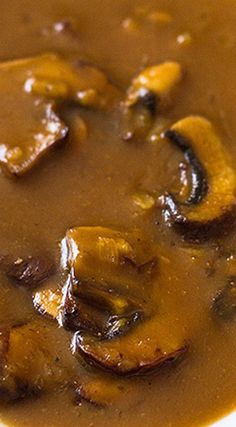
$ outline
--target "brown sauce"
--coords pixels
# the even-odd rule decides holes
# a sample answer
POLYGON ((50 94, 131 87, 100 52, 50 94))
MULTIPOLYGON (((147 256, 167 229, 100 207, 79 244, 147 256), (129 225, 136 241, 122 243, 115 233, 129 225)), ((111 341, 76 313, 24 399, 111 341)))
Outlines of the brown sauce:
POLYGON ((236 73, 236 6, 234 0, 147 0, 90 0, 0 0, 1 28, 0 60, 9 63, 7 71, 0 66, 0 144, 10 144, 10 156, 1 161, 0 190, 1 195, 0 224, 0 319, 1 421, 8 426, 25 427, 119 426, 192 427, 208 424, 235 409, 236 372, 235 367, 236 335, 234 281, 236 274, 234 184, 236 145, 235 97, 236 73), (180 64, 182 76, 168 105, 162 105, 162 93, 158 93, 159 104, 150 96, 128 107, 124 102, 133 81, 145 68, 172 60, 180 64), (201 163, 202 171, 177 147, 160 135, 182 119, 193 115, 202 116, 213 124, 218 146, 210 135, 207 155, 198 131, 188 142, 201 163), (78 68, 79 82, 60 75, 59 86, 47 85, 50 63, 38 78, 36 62, 12 69, 10 61, 52 53, 78 68), (79 320, 66 312, 58 328, 58 297, 49 311, 39 298, 33 306, 34 294, 46 289, 58 291, 59 304, 68 269, 72 276, 73 300, 80 299, 79 320), (203 197, 195 208, 182 204, 183 223, 176 229, 176 217, 168 212, 170 223, 166 222, 163 196, 172 193, 183 202, 189 193, 193 165, 203 197), (78 238, 77 254, 74 245, 65 272, 61 266, 61 241, 66 237, 68 245, 78 238), (120 343, 125 352, 106 372, 101 354, 109 357, 120 343), (99 287, 88 296, 89 279, 98 284, 111 283, 114 288, 108 299, 99 287), (41 83, 29 93, 19 91, 24 82, 33 77, 41 83), (80 355, 72 354, 71 341, 74 333, 79 334, 80 355), (72 231, 83 226, 118 230, 118 234, 108 231, 72 231), (11 149, 19 146, 27 158, 27 166, 18 160, 23 153, 11 149), (45 104, 49 104, 57 118, 50 116, 49 125, 45 104), (98 310, 98 304, 105 305, 105 319, 98 310), (27 150, 30 143, 36 159, 31 159, 27 150), (203 176, 206 172, 207 188, 199 184, 203 176), (157 339, 160 348, 155 347, 155 364, 152 351, 157 339), (51 143, 42 149, 42 137, 51 143), (144 373, 140 371, 139 345, 144 373), (88 78, 93 91, 86 92, 88 78), (92 351, 96 364, 90 367, 92 351), (78 287, 85 282, 85 294, 78 287), (137 116, 145 125, 137 125, 137 116), (195 233, 197 221, 202 227, 195 233), (228 173, 222 177, 222 169, 228 173), (185 236, 186 219, 188 231, 185 236))

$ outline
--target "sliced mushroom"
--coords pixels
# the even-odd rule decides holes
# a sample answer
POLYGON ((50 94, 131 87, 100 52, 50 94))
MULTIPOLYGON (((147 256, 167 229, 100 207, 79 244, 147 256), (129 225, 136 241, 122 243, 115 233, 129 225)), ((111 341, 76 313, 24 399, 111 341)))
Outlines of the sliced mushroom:
POLYGON ((117 91, 108 81, 104 73, 93 67, 80 63, 73 65, 55 54, 46 54, 36 57, 13 61, 0 64, 0 85, 1 93, 0 108, 1 112, 0 119, 0 166, 9 175, 21 175, 28 171, 52 146, 65 139, 68 133, 68 128, 60 119, 57 114, 57 110, 61 102, 72 102, 82 106, 103 109, 110 108, 117 97, 117 91), (7 107, 14 104, 14 109, 7 107))
POLYGON ((163 196, 163 207, 164 217, 168 224, 173 226, 185 236, 191 238, 206 238, 218 232, 222 232, 222 227, 227 226, 227 219, 232 219, 232 214, 235 204, 236 174, 232 167, 227 151, 222 142, 216 133, 212 124, 204 118, 196 116, 190 116, 178 122, 169 130, 164 133, 163 137, 174 144, 183 152, 185 159, 190 166, 192 171, 192 180, 190 194, 187 200, 184 202, 179 201, 175 196, 169 193, 163 196))
POLYGON ((112 292, 109 292, 109 288, 105 290, 103 283, 100 289, 97 283, 81 282, 74 284, 70 276, 64 288, 64 296, 60 313, 60 322, 66 329, 74 331, 83 330, 88 331, 94 336, 109 339, 119 335, 123 334, 133 326, 144 315, 141 306, 136 305, 136 301, 129 298, 127 299, 117 296, 112 295, 112 292))
POLYGON ((128 287, 131 292, 135 296, 137 288, 140 295, 147 295, 147 283, 151 281, 151 276, 155 271, 156 263, 156 259, 152 245, 144 240, 139 231, 129 232, 122 232, 108 228, 98 227, 77 227, 67 231, 66 237, 63 241, 62 246, 62 257, 64 262, 72 273, 75 279, 80 281, 91 279, 100 283, 110 284, 113 289, 118 288, 118 293, 121 294, 121 289, 126 295, 128 287))
POLYGON ((222 290, 218 292, 218 293, 214 299, 212 308, 217 317, 225 321, 231 321, 235 319, 236 319, 236 278, 232 277, 234 278, 229 279, 228 282, 222 290))
POLYGON ((86 107, 99 108, 103 109, 112 106, 114 101, 117 96, 118 92, 109 82, 104 73, 96 68, 81 62, 74 66, 59 56, 54 54, 45 54, 40 57, 32 59, 32 76, 25 82, 25 90, 34 94, 55 99, 70 100, 81 105, 86 107))
POLYGON ((150 319, 142 322, 127 334, 117 339, 107 340, 101 340, 79 331, 75 335, 73 341, 73 352, 83 357, 88 363, 113 372, 118 375, 125 375, 142 374, 147 373, 162 367, 165 365, 172 364, 185 354, 188 348, 187 344, 181 341, 172 341, 166 332, 162 333, 158 329, 158 317, 153 317, 150 319))
POLYGON ((99 408, 105 408, 112 405, 122 398, 126 394, 127 394, 130 388, 129 384, 123 380, 119 380, 115 378, 103 374, 102 376, 97 374, 96 376, 86 378, 85 376, 75 381, 74 385, 76 397, 76 403, 79 404, 83 401, 85 401, 99 408))
POLYGON ((97 335, 104 335, 105 333, 108 317, 107 313, 103 313, 100 311, 95 309, 78 298, 75 297, 73 293, 73 282, 70 276, 63 290, 63 297, 59 320, 60 324, 66 329, 71 331, 84 330, 89 330, 92 334, 97 335))
POLYGON ((52 261, 45 257, 33 257, 31 256, 26 259, 19 258, 13 262, 10 263, 6 263, 6 272, 9 278, 11 278, 17 284, 31 290, 44 281, 50 277, 55 271, 55 267, 52 261))
POLYGON ((1 356, 4 360, 4 366, 1 372, 0 379, 0 398, 9 401, 21 399, 29 395, 37 394, 43 391, 48 391, 58 385, 65 386, 70 379, 75 374, 73 364, 70 359, 70 355, 65 344, 58 346, 57 343, 62 342, 63 330, 60 330, 52 325, 49 325, 40 321, 35 321, 22 326, 12 328, 8 333, 7 339, 7 343, 1 347, 1 356))
POLYGON ((79 61, 75 66, 56 54, 50 53, 34 57, 3 63, 0 67, 1 73, 5 75, 9 73, 17 82, 21 84, 22 89, 27 93, 46 98, 65 101, 72 101, 86 107, 103 108, 110 106, 117 94, 117 90, 109 83, 107 78, 104 73, 96 68, 79 61))
POLYGON ((182 70, 180 64, 176 62, 166 62, 161 64, 149 67, 143 70, 133 81, 128 91, 127 97, 124 104, 124 112, 123 116, 124 122, 124 128, 123 139, 127 140, 142 140, 146 138, 153 124, 153 120, 156 112, 166 107, 170 102, 172 95, 182 78, 182 70))
POLYGON ((67 282, 64 288, 64 297, 61 315, 61 322, 64 327, 73 331, 82 330, 86 331, 97 337, 109 339, 122 335, 135 326, 138 321, 149 314, 148 302, 151 297, 151 279, 156 267, 156 258, 153 254, 153 247, 142 239, 139 232, 123 232, 101 227, 78 227, 68 231, 62 245, 62 255, 63 263, 69 274, 67 282))
POLYGON ((120 295, 115 291, 110 286, 105 283, 101 281, 100 283, 91 280, 89 281, 82 281, 75 284, 73 290, 73 294, 81 300, 94 307, 108 312, 109 313, 117 315, 117 316, 125 314, 127 310, 131 310, 138 306, 138 300, 135 300, 135 298, 130 298, 127 296, 120 295))
POLYGON ((125 104, 130 107, 139 102, 143 103, 144 106, 152 112, 154 113, 159 102, 164 106, 169 102, 172 94, 182 79, 182 70, 180 64, 176 62, 164 62, 164 63, 146 68, 134 79, 130 88, 128 91, 128 96, 125 104))
POLYGON ((55 106, 51 103, 47 103, 40 99, 36 100, 23 94, 19 91, 15 90, 14 82, 10 81, 5 84, 5 79, 1 79, 1 68, 0 70, 0 88, 2 83, 5 87, 2 92, 1 101, 2 105, 0 119, 0 124, 4 122, 4 126, 0 126, 1 128, 0 137, 1 141, 0 146, 0 167, 7 176, 20 176, 31 169, 51 148, 66 138, 68 132, 68 128, 59 118, 54 110, 55 106), (10 97, 14 98, 15 109, 7 112, 5 107, 8 103, 10 97))
MULTIPOLYGON (((70 273, 69 290, 64 305, 64 315, 69 316, 73 326, 69 328, 76 331, 72 346, 74 353, 91 363, 121 375, 127 375, 151 371, 169 362, 176 361, 188 348, 182 340, 173 339, 166 330, 161 332, 158 316, 155 314, 157 309, 153 297, 152 286, 156 263, 153 246, 142 239, 139 232, 120 232, 115 230, 99 227, 79 227, 68 231, 62 246, 62 258, 70 273), (101 326, 97 322, 95 327, 90 323, 86 324, 80 320, 88 311, 81 309, 81 302, 94 313, 98 311, 104 316, 101 326)), ((96 316, 90 316, 89 321, 95 322, 96 316)))

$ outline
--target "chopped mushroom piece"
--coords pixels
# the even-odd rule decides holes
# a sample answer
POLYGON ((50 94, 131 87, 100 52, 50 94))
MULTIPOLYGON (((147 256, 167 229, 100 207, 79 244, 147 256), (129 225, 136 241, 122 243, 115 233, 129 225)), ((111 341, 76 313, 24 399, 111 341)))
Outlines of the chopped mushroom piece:
MULTIPOLYGON (((56 54, 45 54, 40 56, 19 61, 13 63, 18 71, 22 73, 25 92, 51 99, 66 101, 72 101, 86 107, 99 108, 106 108, 111 106, 117 95, 118 91, 109 83, 107 78, 103 72, 94 67, 88 65, 80 61, 76 65, 71 64, 56 54)), ((4 64, 5 69, 8 64, 4 64)))
POLYGON ((68 133, 68 129, 55 113, 53 104, 39 99, 34 99, 17 90, 12 81, 5 83, 5 77, 3 80, 1 75, 2 71, 0 67, 0 87, 2 82, 3 88, 0 104, 2 105, 0 119, 0 137, 1 141, 0 146, 0 167, 7 176, 20 176, 31 169, 51 148, 66 138, 68 133), (5 109, 9 97, 13 97, 16 108, 10 112, 5 109))
POLYGON ((133 298, 125 297, 118 294, 118 292, 113 289, 102 281, 100 283, 93 281, 87 281, 85 280, 78 283, 74 284, 73 294, 90 305, 98 308, 102 308, 108 312, 117 315, 117 316, 125 314, 127 310, 131 310, 138 306, 138 302, 133 298))
POLYGON ((134 204, 145 211, 152 209, 155 205, 155 200, 153 196, 152 196, 147 192, 136 192, 132 197, 134 204))
POLYGON ((41 290, 36 292, 33 296, 33 302, 34 306, 39 313, 43 315, 46 315, 54 319, 58 318, 60 314, 60 310, 62 303, 62 291, 59 289, 55 290, 55 291, 49 288, 47 289, 41 290))
POLYGON ((88 363, 113 372, 118 375, 127 375, 147 373, 157 369, 164 365, 171 364, 176 361, 185 354, 188 348, 187 344, 181 341, 174 341, 168 336, 167 332, 158 330, 159 326, 158 317, 156 316, 142 322, 126 335, 116 339, 108 340, 100 340, 80 331, 75 334, 73 341, 73 351, 83 357, 88 363))
POLYGON ((94 336, 105 338, 111 338, 123 334, 133 326, 143 315, 143 309, 136 301, 129 298, 122 297, 113 294, 112 289, 108 288, 105 289, 104 283, 100 283, 100 288, 97 283, 83 281, 78 283, 74 283, 70 276, 64 288, 64 294, 59 321, 66 329, 74 331, 81 330, 89 331, 94 336))
POLYGON ((131 140, 138 140, 142 141, 146 139, 153 124, 155 113, 169 105, 170 101, 175 90, 182 78, 182 70, 180 64, 176 62, 165 62, 165 63, 149 67, 143 70, 133 81, 128 91, 127 97, 124 104, 124 111, 123 115, 124 127, 123 139, 128 141, 131 140))
POLYGON ((42 257, 28 257, 27 259, 23 259, 19 258, 6 266, 6 271, 9 278, 13 279, 15 283, 26 288, 30 290, 34 289, 37 285, 41 283, 47 279, 53 274, 55 270, 55 266, 48 258, 42 257))
POLYGON ((158 317, 156 313, 156 307, 152 299, 152 276, 156 261, 153 256, 152 247, 143 241, 138 232, 126 233, 100 227, 79 227, 68 231, 62 245, 62 258, 69 271, 69 275, 64 298, 62 324, 75 332, 72 347, 74 353, 82 357, 90 363, 114 372, 119 375, 127 375, 147 372, 179 359, 186 351, 187 347, 183 340, 174 338, 165 329, 161 331, 158 317), (97 321, 96 312, 100 313, 101 325, 97 321))
POLYGON ((147 291, 147 282, 151 280, 151 276, 155 269, 155 263, 156 259, 152 245, 145 241, 138 231, 130 232, 122 232, 108 228, 98 227, 77 227, 68 230, 65 238, 62 243, 62 257, 70 271, 71 269, 76 280, 89 279, 100 282, 109 283, 118 288, 120 293, 121 286, 125 291, 129 285, 134 286, 134 294, 136 289, 147 291))
POLYGON ((74 384, 76 396, 76 403, 79 404, 83 401, 85 401, 99 408, 104 408, 112 405, 115 403, 127 394, 131 386, 124 380, 120 380, 111 376, 108 376, 103 373, 103 375, 97 375, 90 378, 83 377, 80 379, 76 380, 74 384))
POLYGON ((63 294, 62 307, 60 313, 59 321, 62 326, 66 329, 71 331, 84 330, 88 330, 94 335, 105 335, 106 326, 107 326, 108 317, 107 313, 103 313, 103 312, 95 309, 78 298, 75 297, 73 293, 73 282, 70 275, 67 281, 63 290, 63 294))
POLYGON ((64 140, 68 133, 68 128, 58 116, 56 110, 61 102, 72 102, 87 107, 103 109, 110 108, 117 97, 117 91, 108 81, 104 73, 93 67, 80 63, 74 66, 57 55, 53 54, 46 54, 36 57, 0 63, 0 83, 1 93, 0 108, 1 112, 0 119, 0 165, 3 171, 8 174, 19 176, 30 170, 47 151, 58 142, 64 140), (8 108, 10 104, 14 104, 14 109, 8 108))
POLYGON ((218 316, 218 318, 223 320, 226 321, 231 321, 235 319, 236 319, 236 280, 234 277, 230 279, 229 278, 228 282, 224 288, 220 291, 218 293, 214 299, 213 304, 213 309, 214 313, 218 316))
POLYGON ((156 260, 151 245, 141 239, 138 232, 128 233, 100 227, 79 227, 68 230, 62 245, 62 257, 64 261, 64 266, 69 272, 69 276, 63 291, 64 295, 61 316, 61 322, 64 327, 71 330, 84 330, 89 332, 94 336, 105 338, 111 338, 124 334, 140 320, 149 313, 148 302, 151 297, 151 278, 156 266, 156 260))
POLYGON ((160 102, 163 107, 168 104, 172 94, 180 82, 182 78, 182 70, 180 64, 176 62, 165 62, 158 65, 151 66, 145 69, 134 79, 130 88, 128 91, 128 96, 126 102, 126 106, 130 107, 134 105, 138 102, 145 102, 149 109, 154 109, 154 102, 156 102, 156 106, 160 102), (151 100, 151 95, 153 99, 151 100))
POLYGON ((222 232, 222 228, 227 226, 227 219, 232 219, 235 203, 236 175, 225 147, 216 133, 212 124, 204 118, 196 116, 190 116, 178 122, 169 130, 164 133, 163 137, 178 147, 183 152, 186 162, 192 167, 192 180, 189 197, 183 204, 172 194, 167 194, 163 196, 163 207, 164 217, 167 222, 178 230, 185 236, 192 239, 200 238, 206 238, 218 232, 222 232))
POLYGON ((62 386, 66 385, 74 373, 69 352, 68 355, 64 343, 61 347, 55 344, 60 342, 64 331, 40 321, 34 321, 26 325, 12 328, 8 333, 7 344, 1 346, 2 353, 0 357, 4 359, 4 366, 1 372, 0 379, 0 398, 8 401, 21 399, 29 395, 37 394, 43 391, 47 391, 59 385, 62 386))

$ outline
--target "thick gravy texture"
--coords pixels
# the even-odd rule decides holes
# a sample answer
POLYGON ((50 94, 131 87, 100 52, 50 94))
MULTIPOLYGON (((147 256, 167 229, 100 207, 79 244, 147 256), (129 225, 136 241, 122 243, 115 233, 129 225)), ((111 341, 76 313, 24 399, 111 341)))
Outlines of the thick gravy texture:
POLYGON ((234 0, 40 0, 0 0, 1 35, 0 50, 0 189, 1 197, 0 222, 0 371, 1 420, 8 426, 23 427, 90 427, 127 426, 184 427, 205 425, 235 409, 236 373, 235 364, 236 342, 236 279, 235 186, 236 127, 235 112, 236 63, 236 5, 234 0))

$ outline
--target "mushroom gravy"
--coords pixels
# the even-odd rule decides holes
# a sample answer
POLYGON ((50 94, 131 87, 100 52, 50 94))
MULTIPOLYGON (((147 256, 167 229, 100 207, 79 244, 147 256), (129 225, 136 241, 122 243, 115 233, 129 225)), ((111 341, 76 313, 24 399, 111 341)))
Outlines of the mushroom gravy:
POLYGON ((234 88, 236 84, 236 5, 234 0, 116 0, 1 0, 0 87, 1 94, 0 133, 0 186, 2 197, 0 216, 0 387, 1 421, 9 427, 30 427, 113 426, 195 427, 206 425, 235 409, 236 372, 234 358, 236 347, 236 230, 235 226, 236 148, 234 140, 236 133, 234 88))

